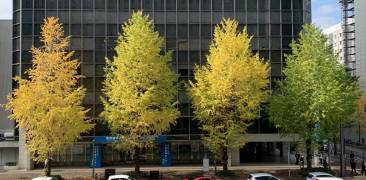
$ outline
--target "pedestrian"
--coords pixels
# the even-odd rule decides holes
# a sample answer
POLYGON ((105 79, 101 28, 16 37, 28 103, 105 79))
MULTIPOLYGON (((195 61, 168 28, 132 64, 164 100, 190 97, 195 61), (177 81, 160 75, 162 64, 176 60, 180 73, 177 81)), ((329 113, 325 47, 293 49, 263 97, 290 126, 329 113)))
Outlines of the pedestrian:
POLYGON ((322 163, 324 169, 327 169, 328 167, 328 163, 326 158, 325 157, 322 163))
POLYGON ((363 159, 361 167, 361 174, 364 175, 366 174, 366 163, 363 159))
POLYGON ((356 171, 356 163, 353 157, 350 161, 351 167, 351 173, 352 175, 356 175, 357 174, 356 171))
POLYGON ((320 165, 324 164, 323 163, 323 158, 322 154, 320 154, 319 159, 320 165))
POLYGON ((296 165, 299 165, 300 154, 297 152, 295 154, 296 161, 296 165))
POLYGON ((304 168, 304 156, 301 156, 300 159, 300 168, 304 168))

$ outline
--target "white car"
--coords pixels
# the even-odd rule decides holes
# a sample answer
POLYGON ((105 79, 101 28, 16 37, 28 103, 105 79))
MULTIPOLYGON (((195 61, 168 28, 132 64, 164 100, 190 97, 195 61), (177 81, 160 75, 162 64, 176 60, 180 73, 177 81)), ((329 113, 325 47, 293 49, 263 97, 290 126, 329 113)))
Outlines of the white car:
POLYGON ((343 180, 343 179, 336 177, 328 173, 320 172, 310 172, 308 176, 307 175, 306 180, 343 180))
POLYGON ((108 180, 135 180, 135 179, 127 175, 111 175, 113 176, 109 176, 108 180))
POLYGON ((281 180, 281 179, 272 175, 268 173, 253 173, 255 174, 250 174, 247 180, 281 180))
POLYGON ((53 177, 49 177, 46 176, 42 177, 38 177, 31 179, 34 180, 55 180, 57 179, 53 177))

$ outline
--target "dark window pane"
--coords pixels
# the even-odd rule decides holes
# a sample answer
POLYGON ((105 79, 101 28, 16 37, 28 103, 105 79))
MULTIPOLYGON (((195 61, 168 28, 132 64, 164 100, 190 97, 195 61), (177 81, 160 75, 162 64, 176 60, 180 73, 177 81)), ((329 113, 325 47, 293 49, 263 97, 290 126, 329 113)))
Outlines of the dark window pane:
POLYGON ((293 14, 294 17, 293 18, 294 23, 301 23, 299 24, 303 23, 303 12, 301 11, 294 11, 293 14))
POLYGON ((176 10, 176 0, 167 0, 166 3, 166 9, 169 10, 176 10))
POLYGON ((224 10, 227 11, 233 11, 234 9, 234 0, 224 0, 224 10))
POLYGON ((58 14, 59 12, 59 19, 61 23, 69 23, 69 11, 64 11, 66 10, 62 11, 64 10, 59 10, 58 14))
POLYGON ((292 13, 288 11, 283 11, 282 14, 282 23, 292 23, 292 13))
POLYGON ((103 24, 96 24, 95 27, 95 35, 98 36, 105 36, 105 25, 103 24))
POLYGON ((81 9, 81 1, 79 0, 71 0, 71 8, 74 9, 81 9))
POLYGON ((129 10, 129 0, 119 0, 119 9, 122 10, 129 10))
POLYGON ((257 12, 248 12, 247 14, 248 18, 247 16, 248 20, 248 23, 257 23, 257 12))
POLYGON ((283 38, 282 41, 282 48, 289 49, 290 49, 290 45, 292 41, 292 38, 283 38))
POLYGON ((176 35, 176 25, 167 24, 166 27, 166 35, 169 37, 175 37, 176 35))
POLYGON ((103 10, 96 10, 95 13, 95 23, 99 23, 104 24, 106 21, 106 12, 103 10))
POLYGON ((246 4, 246 0, 235 0, 235 6, 236 10, 245 10, 246 4))
POLYGON ((178 25, 178 37, 181 38, 187 38, 188 36, 188 25, 178 25))
POLYGON ((259 49, 262 50, 268 50, 269 48, 269 39, 267 38, 259 38, 259 49))
POLYGON ((93 63, 93 55, 94 55, 93 51, 83 51, 83 58, 82 62, 85 63, 89 63, 89 64, 93 63))
POLYGON ((85 25, 83 25, 83 36, 93 36, 93 25, 87 24, 85 25))
POLYGON ((302 29, 302 25, 296 24, 294 26, 293 32, 294 30, 294 36, 300 35, 299 34, 302 29))
POLYGON ((13 28, 13 37, 16 37, 20 35, 20 25, 14 25, 13 28))
POLYGON ((71 23, 81 23, 81 11, 71 11, 71 23))
POLYGON ((22 23, 32 23, 33 19, 33 12, 31 11, 23 11, 22 14, 22 23))
POLYGON ((212 0, 212 9, 215 11, 221 11, 222 9, 222 0, 212 0))
POLYGON ((201 10, 210 10, 211 8, 211 0, 203 0, 199 1, 201 2, 201 10))
MULTIPOLYGON (((33 0, 22 0, 22 7, 25 8, 33 8, 33 0)), ((18 0, 15 0, 16 3, 18 0)))
POLYGON ((248 25, 247 28, 248 35, 253 36, 251 35, 256 36, 258 35, 257 30, 257 25, 248 25))
POLYGON ((45 8, 45 0, 34 0, 34 8, 36 9, 40 9, 45 8))
MULTIPOLYGON (((34 35, 40 35, 41 33, 41 25, 39 24, 35 24, 34 27, 34 35)), ((65 30, 65 27, 64 28, 65 30)))
POLYGON ((165 34, 165 29, 164 25, 158 24, 160 25, 155 25, 155 31, 157 31, 158 32, 160 36, 164 36, 165 34))
POLYGON ((105 52, 103 51, 96 51, 95 54, 95 62, 100 63, 105 63, 105 52))
POLYGON ((150 0, 143 0, 142 3, 142 8, 145 10, 151 10, 152 8, 152 2, 154 1, 150 0))
POLYGON ((211 25, 201 25, 201 36, 206 37, 210 37, 211 35, 211 25))
POLYGON ((291 9, 291 0, 282 0, 282 9, 291 9))
POLYGON ((303 0, 293 0, 293 8, 296 9, 302 9, 303 7, 303 0))
POLYGON ((269 22, 269 12, 259 12, 259 23, 264 24, 270 23, 269 22))
POLYGON ((198 37, 199 35, 199 25, 197 24, 193 24, 195 25, 191 24, 189 27, 189 33, 190 37, 198 37))
POLYGON ((71 49, 76 50, 80 50, 81 48, 81 38, 74 38, 76 37, 72 38, 70 42, 71 42, 70 45, 71 49))
POLYGON ((281 32, 280 29, 280 25, 272 24, 271 27, 271 35, 273 36, 277 36, 281 35, 280 32, 281 32))
POLYGON ((274 10, 279 10, 280 8, 280 0, 271 0, 270 3, 270 8, 274 10))
POLYGON ((104 76, 104 65, 96 65, 95 68, 95 75, 98 76, 104 76))
POLYGON ((95 38, 95 49, 98 50, 105 50, 106 47, 105 42, 105 38, 95 38))
POLYGON ((155 10, 164 10, 164 0, 155 0, 154 2, 154 6, 155 10))
POLYGON ((270 14, 271 18, 270 16, 271 19, 271 23, 280 23, 281 21, 281 17, 280 19, 281 15, 280 17, 280 12, 271 12, 271 16, 270 14))
POLYGON ((269 8, 269 4, 268 0, 258 0, 258 4, 259 10, 268 10, 269 8))
POLYGON ((49 9, 56 9, 57 7, 57 0, 47 0, 46 3, 46 8, 49 9))
POLYGON ((279 38, 271 38, 271 49, 276 50, 282 49, 281 48, 281 39, 279 38))
POLYGON ((131 9, 137 10, 141 9, 141 1, 139 0, 131 0, 131 9))
POLYGON ((31 27, 33 27, 32 24, 23 24, 22 29, 22 35, 32 35, 33 32, 32 31, 33 28, 31 27))
POLYGON ((93 88, 93 78, 83 78, 83 86, 88 90, 94 89, 93 88))
POLYGON ((265 61, 269 60, 269 51, 263 51, 263 50, 259 52, 260 58, 263 58, 265 61))
POLYGON ((257 10, 257 0, 248 0, 247 2, 248 10, 257 10))
POLYGON ((179 0, 177 1, 178 5, 177 8, 178 6, 178 10, 187 10, 188 5, 187 2, 188 4, 187 0, 179 0))
POLYGON ((281 51, 279 50, 273 50, 275 51, 271 51, 271 62, 281 62, 281 51))
POLYGON ((259 36, 269 36, 269 26, 267 25, 259 25, 259 36))
POLYGON ((105 9, 105 0, 95 0, 95 9, 105 9))
POLYGON ((117 0, 109 0, 105 1, 107 2, 107 8, 110 9, 117 9, 118 5, 117 7, 117 0))
POLYGON ((71 35, 76 36, 80 36, 81 34, 81 25, 77 24, 73 24, 71 27, 71 35))
POLYGON ((117 36, 118 34, 117 24, 109 24, 107 27, 107 35, 110 36, 117 36))
POLYGON ((292 35, 292 25, 283 24, 282 27, 282 35, 292 35))
POLYGON ((199 0, 189 0, 189 9, 192 10, 199 10, 199 0))
POLYGON ((93 3, 94 5, 93 0, 82 0, 83 5, 83 9, 93 9, 93 3))
POLYGON ((69 7, 69 0, 58 0, 58 5, 59 7, 57 8, 62 9, 68 9, 69 7))

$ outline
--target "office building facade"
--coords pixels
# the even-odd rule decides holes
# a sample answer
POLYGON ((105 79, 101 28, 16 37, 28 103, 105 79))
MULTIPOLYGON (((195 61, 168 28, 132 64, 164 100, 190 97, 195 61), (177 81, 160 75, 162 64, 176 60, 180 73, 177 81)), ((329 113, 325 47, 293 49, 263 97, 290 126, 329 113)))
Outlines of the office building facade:
MULTIPOLYGON (((180 75, 180 81, 187 81, 193 78, 194 66, 198 64, 204 64, 209 45, 212 39, 214 27, 224 18, 236 19, 239 23, 239 28, 243 29, 246 25, 249 34, 253 36, 251 48, 262 57, 271 61, 271 88, 275 79, 283 79, 282 71, 285 64, 284 54, 292 52, 289 45, 293 39, 297 38, 303 24, 311 22, 311 0, 305 0, 14 0, 13 43, 13 60, 12 64, 13 76, 22 76, 27 68, 31 66, 31 57, 29 50, 32 45, 36 46, 40 45, 39 37, 43 20, 47 16, 57 16, 64 25, 66 35, 72 35, 70 49, 76 51, 75 57, 80 59, 81 63, 80 73, 85 76, 80 82, 88 89, 83 105, 90 109, 89 116, 96 119, 103 108, 100 98, 104 75, 105 57, 112 58, 114 53, 117 37, 121 31, 121 26, 130 16, 132 12, 140 10, 149 15, 154 21, 156 30, 165 38, 165 45, 163 51, 173 50, 172 68, 180 75)), ((207 151, 201 141, 202 132, 198 128, 197 122, 193 119, 191 105, 184 91, 179 91, 178 99, 181 116, 168 134, 168 141, 170 145, 173 164, 184 163, 200 162, 207 151)), ((248 144, 247 148, 233 150, 231 156, 232 164, 238 164, 245 161, 244 154, 252 154, 259 151, 255 149, 271 149, 282 148, 282 142, 286 140, 276 133, 275 129, 269 125, 268 121, 265 117, 255 121, 249 130, 252 143, 248 144)), ((66 152, 55 156, 54 162, 61 164, 84 164, 89 161, 90 154, 88 137, 83 141, 77 143, 66 152)), ((101 147, 103 164, 120 164, 130 159, 128 153, 122 153, 113 149, 112 145, 106 139, 101 147)), ((145 153, 144 157, 147 162, 159 163, 161 149, 158 145, 145 153)), ((101 137, 110 135, 107 128, 99 123, 96 128, 96 135, 101 137)), ((13 87, 17 87, 14 82, 13 87)))

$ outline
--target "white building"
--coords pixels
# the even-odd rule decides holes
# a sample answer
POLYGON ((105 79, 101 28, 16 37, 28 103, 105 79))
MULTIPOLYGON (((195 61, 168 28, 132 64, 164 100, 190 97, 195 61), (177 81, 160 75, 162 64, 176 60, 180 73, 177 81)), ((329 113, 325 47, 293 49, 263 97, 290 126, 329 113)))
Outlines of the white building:
POLYGON ((344 63, 343 56, 343 38, 342 27, 342 23, 339 23, 323 31, 328 36, 329 44, 331 44, 333 48, 333 52, 338 56, 338 60, 340 63, 344 63))

